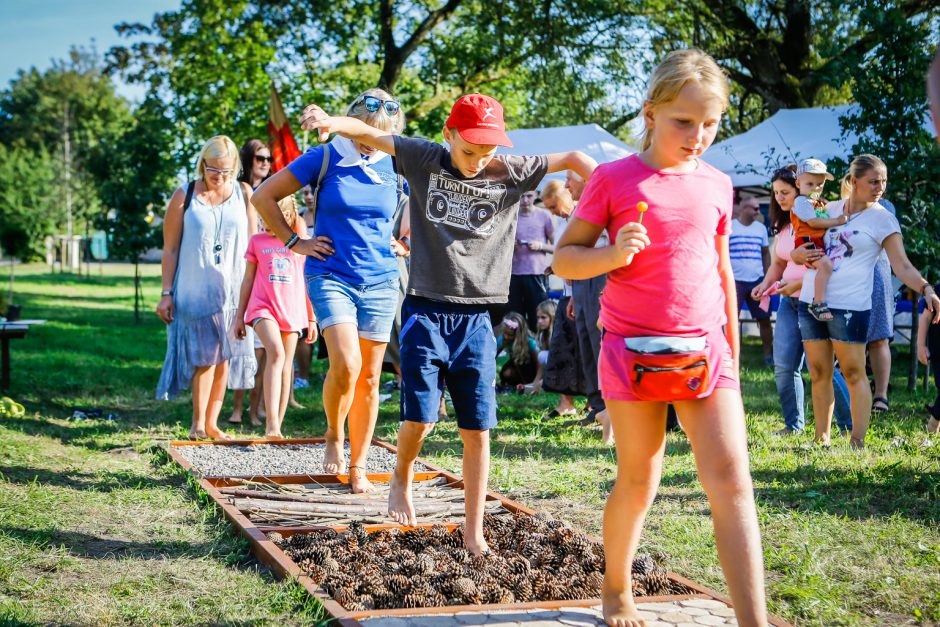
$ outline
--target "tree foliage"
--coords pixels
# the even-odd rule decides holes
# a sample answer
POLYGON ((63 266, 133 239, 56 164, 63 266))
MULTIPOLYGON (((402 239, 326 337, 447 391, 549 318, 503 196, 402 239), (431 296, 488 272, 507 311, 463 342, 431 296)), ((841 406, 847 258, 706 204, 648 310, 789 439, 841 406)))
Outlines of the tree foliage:
POLYGON ((58 202, 58 165, 43 148, 33 150, 20 146, 8 147, 0 142, 0 245, 5 255, 25 261, 41 258, 44 252, 43 244, 46 237, 54 233, 63 209, 58 202))

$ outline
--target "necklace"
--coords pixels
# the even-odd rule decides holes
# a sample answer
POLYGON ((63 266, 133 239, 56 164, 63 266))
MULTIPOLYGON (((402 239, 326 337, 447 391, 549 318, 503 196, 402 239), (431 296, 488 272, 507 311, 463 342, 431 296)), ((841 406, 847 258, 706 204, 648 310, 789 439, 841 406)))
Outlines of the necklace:
POLYGON ((214 260, 216 265, 220 265, 221 261, 221 257, 222 245, 220 239, 221 239, 222 217, 222 204, 218 205, 212 205, 211 209, 215 225, 214 244, 213 248, 214 254, 214 260), (216 211, 218 208, 218 214, 216 211))

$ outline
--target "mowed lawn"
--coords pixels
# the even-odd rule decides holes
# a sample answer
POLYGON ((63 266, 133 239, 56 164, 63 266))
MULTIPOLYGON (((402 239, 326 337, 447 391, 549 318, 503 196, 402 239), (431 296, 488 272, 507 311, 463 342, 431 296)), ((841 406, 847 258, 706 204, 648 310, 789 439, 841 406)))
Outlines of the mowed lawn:
MULTIPOLYGON (((18 266, 14 300, 23 305, 23 317, 49 320, 13 345, 14 381, 8 394, 28 407, 26 418, 0 420, 0 623, 119 624, 310 624, 324 620, 321 610, 290 582, 279 582, 255 560, 219 514, 161 452, 160 444, 187 435, 190 416, 189 398, 161 404, 152 399, 165 348, 165 329, 152 312, 159 290, 159 266, 143 266, 146 302, 142 322, 134 324, 131 265, 93 266, 90 278, 49 273, 45 266, 18 266), (116 420, 69 421, 72 410, 91 406, 116 415, 116 420)), ((842 437, 828 450, 800 448, 809 438, 773 438, 769 432, 781 426, 772 370, 760 366, 759 348, 752 340, 745 346, 744 389, 752 467, 757 492, 771 612, 799 625, 936 624, 940 619, 940 441, 925 445, 923 404, 930 392, 905 393, 906 351, 897 358, 890 414, 874 419, 866 452, 854 452, 842 437)), ((599 432, 544 419, 556 397, 500 397, 500 426, 493 432, 491 488, 568 520, 587 532, 599 534, 603 504, 614 479, 614 450, 601 444, 599 432)), ((693 456, 683 434, 670 434, 663 483, 642 538, 642 550, 664 554, 668 568, 717 590, 725 591, 715 550, 708 504, 696 476, 693 456)), ((325 364, 316 362, 313 388, 296 394, 307 410, 289 410, 284 429, 288 437, 320 436, 325 424, 318 387, 325 364)), ((459 473, 461 447, 453 421, 443 424, 429 436, 424 457, 459 473)), ((394 442, 398 425, 397 397, 383 404, 376 435, 394 442)))

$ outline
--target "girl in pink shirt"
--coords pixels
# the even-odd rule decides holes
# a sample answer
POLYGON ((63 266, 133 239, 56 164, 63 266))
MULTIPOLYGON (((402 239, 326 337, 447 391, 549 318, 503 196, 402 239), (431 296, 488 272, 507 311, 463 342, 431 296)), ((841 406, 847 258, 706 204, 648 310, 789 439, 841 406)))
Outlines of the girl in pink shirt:
POLYGON ((598 167, 586 187, 575 215, 558 244, 553 267, 558 276, 581 280, 607 273, 607 284, 601 300, 602 343, 599 376, 617 447, 618 475, 604 512, 605 577, 602 592, 604 618, 609 625, 632 626, 644 624, 632 597, 631 566, 645 517, 661 479, 668 402, 674 403, 695 455, 700 477, 712 508, 717 548, 740 625, 767 625, 761 545, 748 461, 744 411, 738 384, 737 304, 728 248, 733 190, 729 178, 699 159, 714 139, 729 98, 727 79, 711 57, 694 49, 674 52, 656 69, 642 110, 646 127, 642 153, 598 167), (592 248, 603 229, 616 236, 608 247, 592 248))
MULTIPOLYGON (((303 276, 304 256, 294 253, 272 234, 268 228, 250 239, 245 257, 247 261, 233 332, 238 339, 245 339, 246 323, 251 325, 264 345, 266 357, 263 390, 266 413, 266 438, 282 438, 281 428, 293 381, 293 360, 298 338, 304 328, 308 329, 305 341, 309 344, 317 339, 316 321, 307 295, 303 276)), ((306 237, 306 226, 298 215, 294 196, 288 196, 280 201, 278 205, 288 224, 302 237, 306 237)))

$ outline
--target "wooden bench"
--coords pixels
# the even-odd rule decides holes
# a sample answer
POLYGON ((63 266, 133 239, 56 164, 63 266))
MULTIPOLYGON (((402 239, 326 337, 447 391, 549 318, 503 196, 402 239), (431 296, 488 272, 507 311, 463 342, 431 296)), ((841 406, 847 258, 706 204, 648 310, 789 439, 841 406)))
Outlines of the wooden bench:
POLYGON ((0 322, 0 389, 8 389, 10 385, 11 362, 10 357, 10 340, 24 338, 28 332, 31 325, 45 323, 45 320, 21 320, 12 322, 8 321, 0 322))

